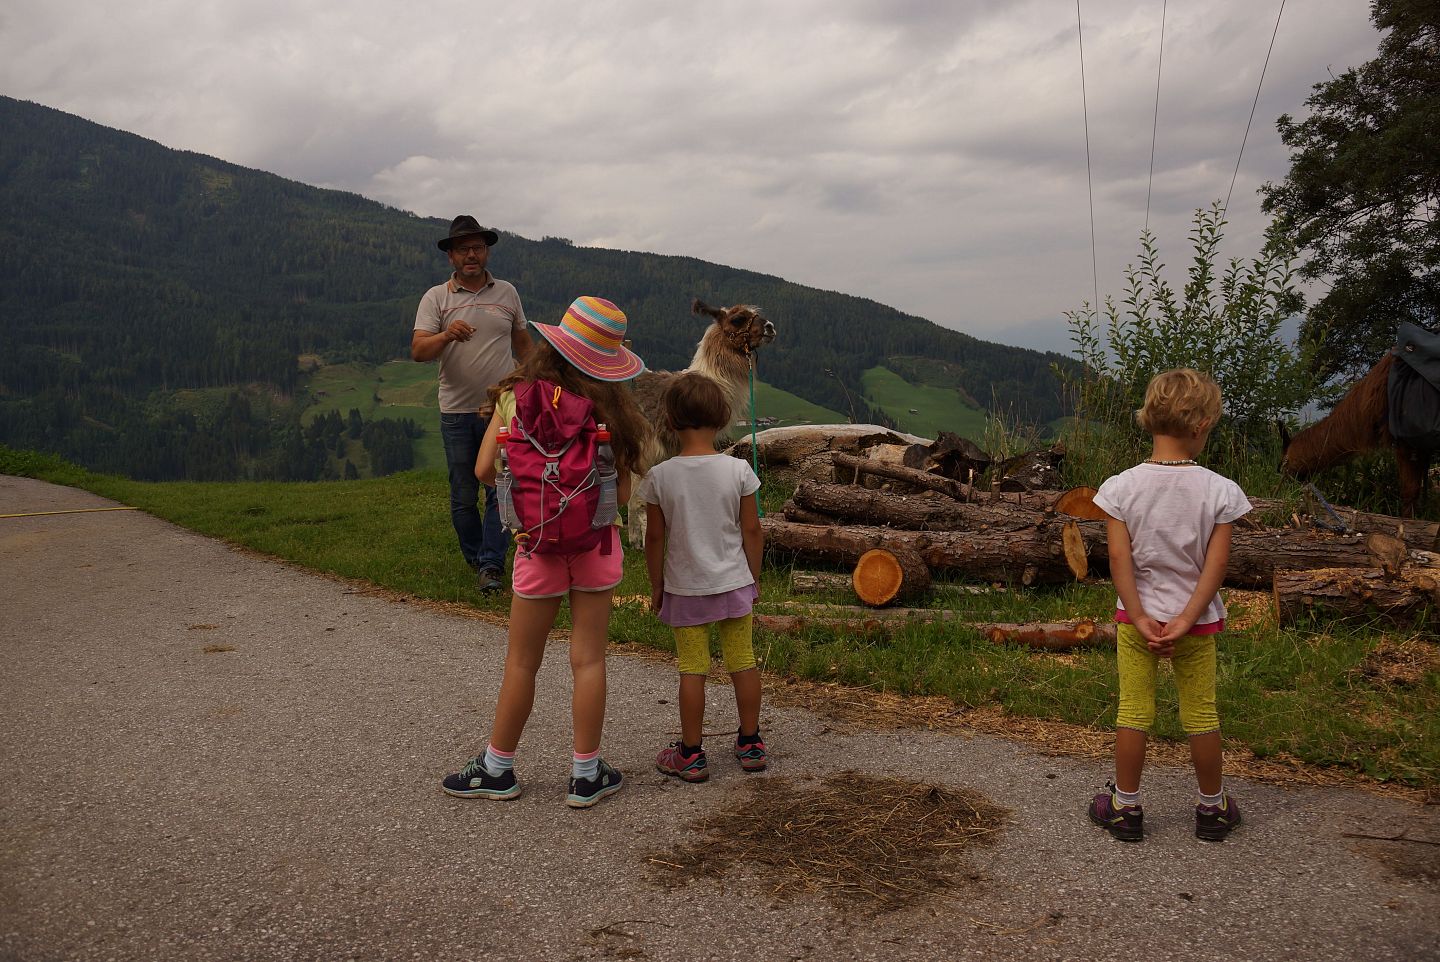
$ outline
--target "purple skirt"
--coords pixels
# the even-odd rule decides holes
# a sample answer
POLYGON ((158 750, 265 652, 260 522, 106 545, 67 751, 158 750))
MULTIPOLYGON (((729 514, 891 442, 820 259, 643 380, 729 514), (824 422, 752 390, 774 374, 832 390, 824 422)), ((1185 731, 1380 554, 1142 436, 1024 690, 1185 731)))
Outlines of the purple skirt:
POLYGON ((662 623, 672 627, 683 627, 708 624, 751 614, 753 603, 759 598, 758 585, 753 583, 730 591, 711 595, 679 595, 664 591, 659 617, 662 623))

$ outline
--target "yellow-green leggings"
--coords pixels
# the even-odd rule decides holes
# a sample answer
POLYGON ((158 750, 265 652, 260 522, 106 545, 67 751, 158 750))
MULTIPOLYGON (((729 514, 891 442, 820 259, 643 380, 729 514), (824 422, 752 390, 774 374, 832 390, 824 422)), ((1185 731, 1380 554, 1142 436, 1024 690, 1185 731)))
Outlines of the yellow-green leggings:
MULTIPOLYGON (((733 674, 756 666, 752 643, 752 614, 710 623, 717 625, 726 670, 733 674)), ((680 674, 708 674, 710 663, 709 624, 673 628, 679 665, 680 674)))
MULTIPOLYGON (((1186 636, 1177 641, 1171 660, 1178 694, 1180 723, 1187 735, 1197 735, 1217 731, 1220 727, 1216 704, 1216 634, 1186 636)), ((1150 732, 1155 719, 1156 675, 1159 657, 1150 651, 1142 635, 1132 624, 1122 623, 1117 626, 1117 658, 1120 695, 1116 727, 1150 732)))

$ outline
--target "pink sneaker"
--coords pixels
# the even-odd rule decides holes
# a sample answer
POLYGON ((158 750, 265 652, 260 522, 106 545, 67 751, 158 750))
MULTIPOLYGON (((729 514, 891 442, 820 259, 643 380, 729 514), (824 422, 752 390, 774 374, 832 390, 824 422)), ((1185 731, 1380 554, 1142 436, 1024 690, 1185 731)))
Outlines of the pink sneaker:
POLYGON ((740 745, 738 738, 733 751, 743 770, 747 772, 757 772, 765 770, 768 764, 768 757, 763 741, 758 740, 746 745, 740 745))
POLYGON ((664 774, 676 776, 687 782, 701 782, 708 779, 707 759, 703 748, 690 757, 684 756, 682 743, 677 741, 672 743, 658 754, 656 760, 656 769, 664 774))

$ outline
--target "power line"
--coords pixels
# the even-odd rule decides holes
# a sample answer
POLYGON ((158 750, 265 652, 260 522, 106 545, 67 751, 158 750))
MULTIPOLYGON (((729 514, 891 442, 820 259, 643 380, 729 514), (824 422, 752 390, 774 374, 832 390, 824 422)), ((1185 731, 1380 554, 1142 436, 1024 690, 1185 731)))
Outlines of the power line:
POLYGON ((1080 0, 1076 0, 1077 20, 1077 33, 1079 37, 1079 45, 1082 86, 1082 110, 1084 118, 1087 171, 1087 188, 1089 196, 1090 231, 1092 247, 1092 280, 1094 288, 1094 308, 1098 311, 1100 306, 1098 292, 1098 259, 1095 235, 1095 221, 1093 197, 1093 182, 1091 166, 1090 137, 1088 127, 1088 100, 1086 92, 1083 49, 1083 30, 1081 26, 1081 17, 1080 0))
POLYGON ((1262 69, 1249 117, 1247 123, 1229 188, 1224 205, 1221 211, 1222 217, 1228 212, 1228 208, 1248 136, 1255 112, 1269 60, 1271 55, 1285 5, 1285 0, 1281 0, 1272 36, 1262 69))
POLYGON ((1149 178, 1147 185, 1147 195, 1145 221, 1145 230, 1148 231, 1148 220, 1150 212, 1156 142, 1158 127, 1158 109, 1160 97, 1161 72, 1163 65, 1163 46, 1168 0, 1162 0, 1162 18, 1160 34, 1159 55, 1157 65, 1157 73, 1154 115, 1152 122, 1152 144, 1150 157, 1149 178))

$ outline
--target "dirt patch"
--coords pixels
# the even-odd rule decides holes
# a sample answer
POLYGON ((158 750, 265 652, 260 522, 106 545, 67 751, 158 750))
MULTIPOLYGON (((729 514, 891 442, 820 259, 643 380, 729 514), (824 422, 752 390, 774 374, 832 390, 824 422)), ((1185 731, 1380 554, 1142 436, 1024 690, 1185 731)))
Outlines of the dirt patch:
POLYGON ((1440 671, 1440 646, 1419 636, 1414 636, 1396 641, 1386 636, 1368 654, 1353 671, 1363 677, 1379 684, 1401 687, 1412 687, 1422 683, 1427 675, 1440 671))
POLYGON ((810 894, 824 895, 842 911, 858 908, 878 914, 905 909, 981 881, 964 863, 965 851, 992 843, 1010 814, 974 792, 843 771, 822 780, 802 779, 818 785, 803 790, 787 779, 771 778, 751 782, 746 797, 733 808, 699 820, 693 828, 704 837, 646 857, 657 884, 679 888, 696 879, 722 877, 734 866, 762 873, 775 897, 786 898, 810 894))
POLYGON ((1360 838, 1354 844, 1355 849, 1379 862, 1396 877, 1408 881, 1440 883, 1440 840, 1409 838, 1402 834, 1391 838, 1360 838))

